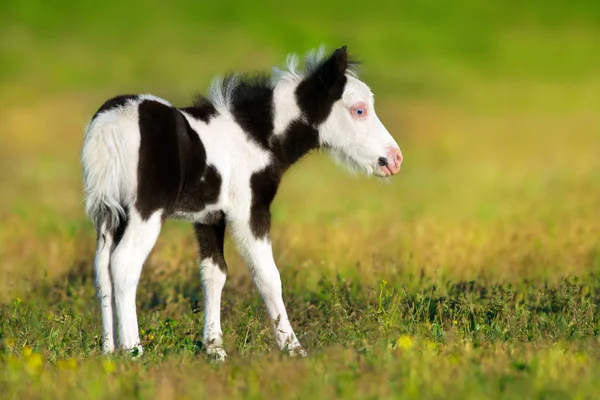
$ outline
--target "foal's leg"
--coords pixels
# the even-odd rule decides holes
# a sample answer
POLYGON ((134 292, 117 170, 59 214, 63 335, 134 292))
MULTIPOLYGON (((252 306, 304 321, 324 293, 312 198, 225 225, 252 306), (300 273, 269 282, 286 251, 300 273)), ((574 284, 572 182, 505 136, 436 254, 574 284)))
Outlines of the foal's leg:
POLYGON ((226 357, 226 353, 221 345, 223 345, 220 315, 221 295, 226 279, 226 274, 227 268, 223 254, 223 247, 225 227, 225 221, 223 218, 218 224, 214 225, 195 224, 195 231, 200 249, 200 274, 204 295, 205 302, 204 306, 205 310, 204 319, 203 342, 205 348, 208 354, 215 357, 216 361, 224 361, 226 357))
POLYGON ((268 314, 273 323, 276 342, 279 348, 293 356, 297 355, 306 356, 306 352, 301 346, 291 326, 282 297, 282 288, 280 275, 273 257, 271 243, 267 234, 262 237, 256 237, 253 232, 248 221, 232 221, 232 233, 243 256, 247 263, 254 281, 267 309, 268 314))
POLYGON ((113 245, 113 234, 106 229, 106 222, 98 229, 98 246, 96 252, 94 263, 95 271, 95 283, 97 295, 100 305, 102 324, 102 349, 103 353, 109 353, 114 351, 116 340, 114 326, 113 303, 113 290, 110 272, 110 256, 113 245))
POLYGON ((117 317, 117 329, 120 348, 142 352, 139 335, 136 308, 136 291, 144 262, 155 243, 160 231, 162 223, 161 212, 155 212, 147 220, 143 220, 140 214, 132 207, 128 225, 120 242, 111 256, 111 270, 114 292, 114 298, 117 317))

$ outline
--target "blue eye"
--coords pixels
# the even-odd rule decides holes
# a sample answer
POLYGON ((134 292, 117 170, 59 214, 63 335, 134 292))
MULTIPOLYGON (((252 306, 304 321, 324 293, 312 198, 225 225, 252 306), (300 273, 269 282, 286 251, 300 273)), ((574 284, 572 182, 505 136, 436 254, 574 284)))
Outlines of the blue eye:
POLYGON ((355 104, 351 107, 351 109, 350 110, 353 116, 362 119, 368 115, 368 108, 366 104, 362 102, 355 104))

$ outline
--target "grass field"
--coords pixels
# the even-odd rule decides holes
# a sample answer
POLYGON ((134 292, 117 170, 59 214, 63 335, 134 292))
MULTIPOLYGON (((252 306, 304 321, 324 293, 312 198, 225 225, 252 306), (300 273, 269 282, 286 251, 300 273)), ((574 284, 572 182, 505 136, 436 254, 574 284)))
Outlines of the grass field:
POLYGON ((167 11, 156 2, 37 2, 7 1, 0 8, 0 398, 68 398, 245 399, 279 398, 344 399, 414 398, 469 399, 594 399, 600 396, 600 73, 600 7, 593 1, 577 1, 568 6, 558 1, 456 1, 450 6, 441 0, 384 2, 377 7, 357 2, 324 5, 311 0, 296 9, 283 10, 277 1, 225 3, 207 6, 191 1, 173 1, 167 11), (197 248, 189 225, 168 221, 144 269, 138 295, 144 355, 135 361, 121 354, 104 358, 100 353, 100 317, 93 288, 94 231, 83 212, 79 155, 85 123, 105 99, 117 93, 150 92, 184 106, 194 93, 205 89, 214 75, 232 70, 266 69, 283 61, 287 52, 308 50, 323 43, 331 48, 343 44, 365 63, 363 76, 376 93, 378 114, 403 149, 405 160, 402 172, 389 182, 350 176, 321 154, 310 155, 288 173, 274 204, 273 242, 290 319, 310 357, 296 360, 282 356, 276 349, 263 305, 234 247, 226 244, 229 273, 224 295, 223 325, 228 362, 213 366, 202 351, 202 297, 197 267, 197 248))

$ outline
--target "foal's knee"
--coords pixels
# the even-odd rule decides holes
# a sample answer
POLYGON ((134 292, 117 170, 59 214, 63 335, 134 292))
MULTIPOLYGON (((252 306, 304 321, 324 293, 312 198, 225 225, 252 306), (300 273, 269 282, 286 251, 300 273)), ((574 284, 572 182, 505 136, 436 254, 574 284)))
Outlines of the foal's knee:
POLYGON ((212 258, 206 258, 200 262, 200 273, 201 279, 204 285, 209 285, 224 286, 226 279, 226 267, 217 262, 214 262, 212 258))

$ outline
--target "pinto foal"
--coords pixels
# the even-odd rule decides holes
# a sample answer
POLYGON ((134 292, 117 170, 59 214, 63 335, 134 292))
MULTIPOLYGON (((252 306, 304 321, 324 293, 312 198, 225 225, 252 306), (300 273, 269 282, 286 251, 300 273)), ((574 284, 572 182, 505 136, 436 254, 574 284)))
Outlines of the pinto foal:
POLYGON ((368 175, 389 176, 399 172, 402 159, 401 150, 375 114, 373 95, 368 86, 356 77, 344 46, 326 57, 319 51, 305 57, 303 70, 299 70, 296 56, 288 57, 287 70, 274 69, 271 76, 232 75, 213 81, 209 97, 198 97, 190 108, 176 108, 166 101, 150 95, 122 95, 109 100, 97 111, 86 130, 82 156, 86 210, 98 232, 98 245, 95 260, 95 278, 102 319, 103 353, 113 352, 117 343, 120 348, 141 352, 136 310, 136 291, 143 265, 159 234, 162 224, 168 216, 193 221, 200 250, 200 272, 205 301, 203 342, 207 352, 220 360, 225 359, 220 318, 221 293, 225 283, 227 266, 222 252, 226 224, 249 268, 273 323, 276 342, 280 349, 294 355, 305 355, 289 321, 283 301, 280 275, 274 261, 270 239, 270 207, 284 172, 295 162, 313 149, 323 148, 336 158, 368 175))

